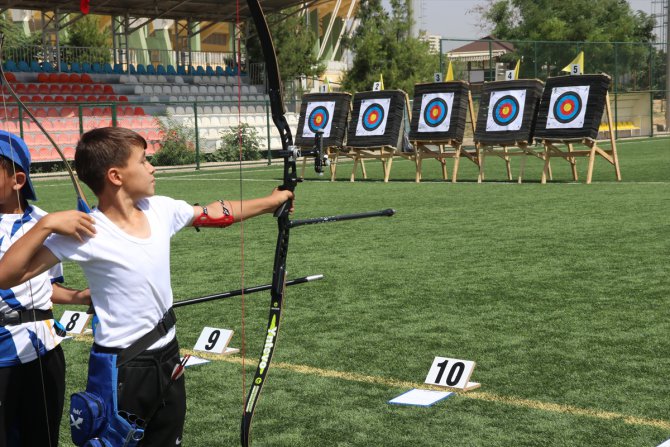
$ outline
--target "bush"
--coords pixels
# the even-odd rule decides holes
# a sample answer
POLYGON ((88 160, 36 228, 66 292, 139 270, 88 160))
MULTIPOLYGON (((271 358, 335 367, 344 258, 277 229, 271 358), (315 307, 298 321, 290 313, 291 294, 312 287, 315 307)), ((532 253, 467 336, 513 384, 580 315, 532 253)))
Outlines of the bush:
POLYGON ((242 161, 255 160, 262 158, 260 147, 260 138, 256 129, 245 123, 241 123, 236 127, 231 127, 228 131, 222 132, 221 141, 221 147, 212 153, 207 155, 207 161, 239 161, 241 150, 242 161))
POLYGON ((192 164, 196 162, 195 143, 196 137, 194 129, 173 119, 169 116, 165 122, 158 120, 158 123, 163 135, 161 142, 161 149, 152 156, 152 164, 159 166, 170 166, 192 164))

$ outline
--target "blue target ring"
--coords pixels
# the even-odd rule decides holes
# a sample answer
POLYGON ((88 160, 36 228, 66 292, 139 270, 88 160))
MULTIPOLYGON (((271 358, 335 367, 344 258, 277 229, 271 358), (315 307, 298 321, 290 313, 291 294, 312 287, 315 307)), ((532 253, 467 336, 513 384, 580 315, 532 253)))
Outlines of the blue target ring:
POLYGON ((316 132, 324 129, 328 123, 330 118, 328 110, 323 106, 316 106, 311 112, 308 118, 308 126, 311 131, 315 133, 316 132))
POLYGON ((553 110, 554 116, 559 123, 565 124, 574 120, 580 113, 582 109, 582 104, 581 97, 576 92, 567 92, 562 94, 556 99, 553 110))
POLYGON ((520 108, 518 100, 513 96, 507 95, 494 102, 492 115, 493 121, 500 126, 506 126, 515 121, 518 117, 520 108))
POLYGON ((370 104, 363 113, 362 120, 362 124, 363 128, 367 131, 373 131, 377 129, 381 125, 384 120, 385 113, 384 109, 381 105, 377 104, 370 104))
POLYGON ((434 98, 426 105, 423 116, 426 124, 430 127, 437 127, 441 125, 445 120, 447 116, 448 112, 448 107, 446 102, 441 98, 434 98))

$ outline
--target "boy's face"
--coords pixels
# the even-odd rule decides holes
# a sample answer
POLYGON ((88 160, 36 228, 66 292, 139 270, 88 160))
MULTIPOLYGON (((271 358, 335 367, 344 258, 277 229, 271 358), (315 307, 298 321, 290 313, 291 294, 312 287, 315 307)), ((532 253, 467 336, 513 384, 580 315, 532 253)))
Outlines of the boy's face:
POLYGON ((134 146, 125 167, 117 168, 118 174, 122 180, 123 187, 130 197, 136 200, 147 197, 153 196, 155 192, 155 180, 154 176, 155 168, 150 164, 146 158, 145 150, 139 146, 134 146))

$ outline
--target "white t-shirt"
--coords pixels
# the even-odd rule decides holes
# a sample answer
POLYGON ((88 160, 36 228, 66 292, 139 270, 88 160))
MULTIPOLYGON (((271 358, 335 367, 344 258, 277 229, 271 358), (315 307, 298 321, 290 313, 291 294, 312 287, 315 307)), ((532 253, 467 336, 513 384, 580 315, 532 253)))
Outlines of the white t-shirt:
MULTIPOLYGON (((96 235, 82 243, 73 238, 54 234, 45 241, 45 245, 58 259, 75 261, 81 266, 88 281, 94 307, 100 322, 95 335, 95 342, 99 345, 112 348, 125 348, 155 327, 167 310, 172 306, 173 300, 170 277, 170 237, 193 220, 193 207, 183 201, 157 196, 140 200, 136 205, 146 214, 152 234, 147 238, 134 237, 121 230, 96 208, 90 213, 96 222, 96 235)), ((149 348, 154 349, 164 346, 174 338, 176 332, 173 327, 167 335, 149 348)))
MULTIPOLYGON (((37 347, 41 356, 58 345, 62 339, 54 331, 54 320, 44 320, 42 321, 24 323, 20 325, 0 326, 0 367, 14 366, 32 361, 37 358, 37 347)), ((31 309, 48 310, 52 308, 51 296, 53 292, 52 283, 63 281, 62 267, 60 263, 47 271, 26 282, 10 289, 0 289, 0 312, 19 311, 31 309)), ((1 258, 13 243, 34 226, 37 221, 48 213, 34 206, 29 206, 23 214, 0 214, 0 256, 1 258)))

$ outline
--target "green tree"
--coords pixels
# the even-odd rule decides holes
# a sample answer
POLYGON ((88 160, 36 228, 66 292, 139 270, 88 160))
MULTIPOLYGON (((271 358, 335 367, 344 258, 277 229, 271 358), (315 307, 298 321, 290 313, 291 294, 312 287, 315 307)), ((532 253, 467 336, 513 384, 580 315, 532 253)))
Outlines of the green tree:
POLYGON ((489 24, 495 38, 513 41, 517 51, 517 57, 524 57, 521 72, 522 77, 542 77, 555 75, 581 51, 585 52, 586 73, 602 72, 613 74, 616 70, 626 74, 624 81, 636 86, 646 72, 650 53, 648 43, 653 41, 653 18, 641 11, 634 12, 626 0, 563 0, 559 2, 552 0, 489 0, 486 4, 477 8, 484 22, 489 24))
POLYGON ((108 29, 102 27, 98 16, 92 15, 86 15, 67 28, 67 34, 64 39, 65 45, 72 47, 78 47, 78 49, 66 55, 68 61, 76 62, 103 63, 110 62, 111 58, 109 50, 111 43, 108 29))
MULTIPOLYGON (((318 61, 316 51, 317 35, 307 26, 303 15, 298 14, 298 8, 289 8, 279 13, 268 14, 267 18, 276 52, 280 72, 284 81, 289 81, 303 75, 310 77, 320 76, 326 67, 318 61)), ((247 51, 251 62, 265 62, 259 42, 256 36, 255 28, 251 25, 248 29, 251 33, 247 42, 247 51)))
POLYGON ((439 65, 439 55, 430 54, 428 44, 410 35, 410 29, 413 19, 407 5, 406 0, 391 0, 391 15, 383 8, 381 0, 363 0, 356 15, 360 23, 353 37, 344 41, 344 45, 355 54, 351 69, 346 72, 343 81, 343 89, 353 92, 370 90, 383 74, 385 89, 401 89, 412 95, 415 83, 430 81, 435 70, 439 65))
POLYGON ((241 155, 243 161, 260 159, 262 155, 260 148, 260 138, 256 129, 245 123, 241 123, 237 126, 221 132, 221 144, 219 148, 212 153, 207 155, 207 161, 239 161, 241 155))
POLYGON ((22 27, 16 24, 8 17, 8 13, 0 14, 0 32, 4 37, 3 50, 9 54, 9 58, 12 58, 12 50, 28 46, 32 46, 41 45, 41 32, 36 32, 26 35, 22 27))

